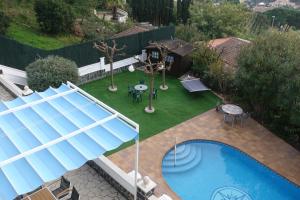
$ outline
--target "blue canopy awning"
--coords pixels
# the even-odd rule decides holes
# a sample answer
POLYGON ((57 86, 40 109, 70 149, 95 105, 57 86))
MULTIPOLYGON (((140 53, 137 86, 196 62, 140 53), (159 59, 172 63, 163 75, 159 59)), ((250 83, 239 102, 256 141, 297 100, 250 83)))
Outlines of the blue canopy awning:
POLYGON ((116 111, 86 93, 69 82, 68 86, 64 84, 56 89, 50 88, 43 92, 36 92, 29 96, 25 97, 20 97, 14 100, 7 102, 0 102, 0 200, 12 200, 17 196, 31 191, 47 182, 57 179, 68 171, 79 168, 89 160, 93 160, 106 152, 114 149, 118 147, 123 143, 138 137, 138 125, 116 111))

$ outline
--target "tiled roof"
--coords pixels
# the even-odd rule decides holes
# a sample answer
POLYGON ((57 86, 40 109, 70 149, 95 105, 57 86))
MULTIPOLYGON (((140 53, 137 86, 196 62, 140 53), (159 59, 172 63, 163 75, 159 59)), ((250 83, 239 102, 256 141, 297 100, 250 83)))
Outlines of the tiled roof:
POLYGON ((212 40, 209 42, 209 46, 215 49, 220 55, 223 61, 229 65, 233 66, 237 66, 237 59, 242 48, 250 44, 250 41, 234 37, 231 37, 227 38, 223 38, 212 40))
MULTIPOLYGON (((173 39, 169 40, 161 41, 161 43, 168 47, 168 49, 169 51, 174 53, 183 57, 191 53, 193 50, 194 49, 192 44, 191 44, 179 39, 173 39)), ((149 46, 145 48, 154 48, 154 46, 153 45, 149 45, 149 46)))
POLYGON ((116 34, 111 37, 113 38, 117 38, 131 35, 143 32, 146 32, 152 30, 156 28, 155 26, 144 26, 137 25, 133 26, 133 27, 121 32, 116 34))

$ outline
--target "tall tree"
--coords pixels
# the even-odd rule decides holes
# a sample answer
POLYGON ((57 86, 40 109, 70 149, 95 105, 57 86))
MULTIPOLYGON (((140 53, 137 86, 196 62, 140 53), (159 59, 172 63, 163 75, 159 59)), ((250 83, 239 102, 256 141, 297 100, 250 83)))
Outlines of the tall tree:
POLYGON ((144 61, 136 57, 137 60, 144 65, 144 72, 147 76, 148 74, 150 86, 149 91, 149 100, 148 105, 145 109, 145 112, 149 113, 153 113, 155 110, 154 106, 153 105, 154 84, 155 75, 157 74, 160 69, 161 65, 161 63, 152 63, 151 58, 151 54, 149 54, 146 61, 144 61))
POLYGON ((300 37, 298 33, 294 32, 282 32, 272 31, 260 36, 249 46, 241 52, 238 62, 239 68, 236 77, 237 95, 254 113, 256 117, 266 124, 274 131, 283 133, 283 137, 289 139, 293 134, 297 139, 298 144, 300 148, 300 60, 300 53, 299 49, 300 43, 300 37), (291 134, 286 134, 292 129, 291 134))
POLYGON ((94 47, 105 55, 106 59, 108 59, 108 60, 110 64, 110 69, 111 83, 108 89, 113 92, 117 91, 117 87, 114 83, 114 71, 113 67, 114 57, 116 55, 120 55, 120 53, 118 54, 116 53, 120 52, 125 49, 126 46, 124 46, 121 48, 117 48, 117 44, 115 40, 112 41, 112 46, 109 46, 108 43, 104 42, 94 43, 94 47))
POLYGON ((155 25, 167 25, 172 22, 174 21, 174 17, 173 13, 174 9, 174 1, 172 0, 150 0, 152 1, 146 0, 131 0, 130 3, 132 10, 132 14, 134 19, 141 22, 145 21, 149 21, 155 25))
POLYGON ((189 18, 190 18, 190 14, 189 9, 192 2, 192 0, 178 0, 177 3, 177 21, 181 23, 185 24, 187 23, 189 18))
POLYGON ((170 53, 169 48, 168 46, 162 43, 158 42, 151 42, 150 45, 159 50, 160 55, 160 59, 159 64, 161 66, 157 69, 162 72, 162 85, 160 87, 161 90, 167 90, 168 88, 167 83, 166 85, 166 80, 165 76, 166 74, 166 70, 170 70, 172 66, 173 62, 172 60, 167 61, 168 54, 170 53))
POLYGON ((191 10, 191 22, 197 25, 198 30, 202 32, 210 38, 214 38, 230 36, 235 36, 248 31, 248 20, 251 16, 251 12, 243 5, 239 4, 226 3, 222 3, 216 7, 212 2, 203 3, 203 2, 194 1, 192 6, 190 10, 191 10))

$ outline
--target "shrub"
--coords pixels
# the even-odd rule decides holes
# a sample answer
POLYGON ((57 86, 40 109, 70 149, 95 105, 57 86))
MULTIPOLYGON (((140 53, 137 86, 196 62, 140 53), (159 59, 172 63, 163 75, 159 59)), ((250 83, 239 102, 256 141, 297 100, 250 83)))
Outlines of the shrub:
POLYGON ((9 26, 10 20, 8 16, 7 17, 3 11, 0 11, 0 34, 3 34, 3 36, 6 32, 9 26))
POLYGON ((27 66, 26 69, 28 79, 28 83, 29 87, 33 89, 33 90, 42 91, 46 89, 50 86, 54 87, 58 87, 64 82, 69 81, 75 83, 78 81, 78 71, 76 63, 62 57, 56 56, 49 56, 46 58, 37 60, 27 66))
POLYGON ((220 58, 220 54, 213 49, 209 47, 207 43, 203 42, 199 43, 197 48, 192 55, 193 63, 192 69, 195 75, 199 76, 202 80, 207 85, 211 88, 224 94, 230 93, 233 89, 233 82, 234 72, 231 67, 226 67, 224 62, 220 58))
POLYGON ((254 113, 257 119, 262 120, 273 132, 278 133, 293 144, 300 146, 300 59, 300 53, 299 49, 300 43, 300 37, 298 33, 294 32, 279 32, 273 31, 258 37, 253 43, 242 51, 238 59, 239 68, 235 78, 237 89, 237 94, 243 104, 247 105, 254 113))
POLYGON ((40 26, 40 27, 43 32, 53 34, 70 32, 72 30, 74 19, 75 21, 75 16, 71 6, 66 3, 62 0, 36 0, 35 2, 34 9, 36 13, 37 20, 40 26))

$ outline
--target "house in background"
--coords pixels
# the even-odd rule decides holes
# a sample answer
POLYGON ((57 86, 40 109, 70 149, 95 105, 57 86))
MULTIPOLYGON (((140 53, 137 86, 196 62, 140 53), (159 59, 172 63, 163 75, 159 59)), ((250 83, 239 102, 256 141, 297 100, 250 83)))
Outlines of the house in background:
MULTIPOLYGON (((169 74, 177 76, 180 76, 189 71, 192 65, 192 61, 190 57, 189 56, 192 52, 194 49, 193 45, 182 40, 178 39, 170 39, 172 40, 167 40, 159 42, 161 43, 168 48, 169 53, 166 59, 167 65, 171 62, 173 63, 171 69, 166 73, 169 74)), ((150 54, 152 62, 156 62, 160 60, 161 56, 158 49, 154 46, 150 45, 146 47, 147 56, 148 55, 150 54)))
POLYGON ((226 38, 221 38, 212 40, 208 43, 211 48, 215 49, 217 53, 218 53, 225 64, 225 66, 234 70, 238 67, 237 60, 240 53, 242 49, 243 48, 251 43, 250 41, 239 38, 233 37, 230 37, 226 38))
MULTIPOLYGON (((95 16, 96 16, 100 19, 102 19, 106 21, 111 21, 113 18, 113 13, 110 11, 97 11, 95 8, 94 12, 95 16)), ((118 8, 116 12, 117 21, 120 23, 126 23, 126 22, 128 18, 128 14, 127 12, 123 10, 118 8)))
POLYGON ((150 31, 158 28, 157 26, 153 26, 153 25, 147 22, 141 22, 136 24, 132 27, 116 34, 112 36, 113 39, 132 35, 139 33, 150 31))

